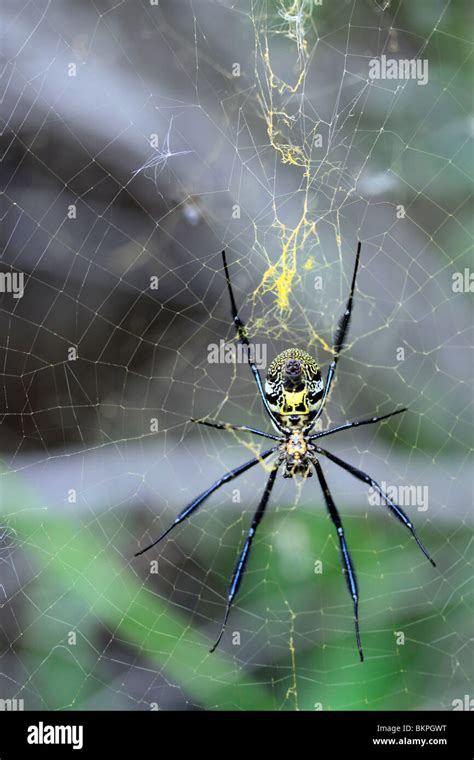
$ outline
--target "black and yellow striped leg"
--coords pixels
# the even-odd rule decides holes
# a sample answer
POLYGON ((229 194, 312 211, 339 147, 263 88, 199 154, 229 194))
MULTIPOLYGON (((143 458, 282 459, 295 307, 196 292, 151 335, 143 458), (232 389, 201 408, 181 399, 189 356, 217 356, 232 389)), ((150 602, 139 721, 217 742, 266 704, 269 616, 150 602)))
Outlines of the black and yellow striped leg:
POLYGON ((255 379, 259 393, 266 411, 278 430, 282 429, 280 424, 271 409, 266 398, 260 373, 255 362, 252 358, 250 350, 250 345, 244 323, 239 316, 231 283, 225 251, 222 251, 223 266, 227 284, 231 306, 231 311, 233 322, 236 328, 240 342, 247 347, 247 356, 249 365, 255 379))
POLYGON ((259 462, 265 459, 273 453, 279 447, 273 447, 258 456, 228 472, 186 506, 176 518, 172 524, 154 541, 143 549, 136 553, 135 556, 139 556, 153 547, 166 537, 176 526, 186 519, 210 496, 219 488, 226 483, 238 477, 259 462))
POLYGON ((398 505, 394 503, 377 482, 372 479, 369 475, 331 453, 317 446, 315 446, 317 452, 322 454, 358 479, 370 486, 380 495, 389 509, 405 526, 411 533, 421 551, 435 568, 436 564, 425 549, 418 536, 412 523, 406 514, 398 505))
POLYGON ((341 353, 344 348, 352 313, 354 293, 360 258, 361 248, 361 242, 359 241, 357 246, 356 257, 349 297, 346 306, 346 308, 338 324, 333 343, 333 359, 329 368, 323 394, 318 412, 312 424, 319 418, 322 413, 325 404, 333 382, 338 361, 341 353))
POLYGON ((361 645, 359 626, 358 609, 359 598, 357 582, 355 573, 345 539, 344 532, 340 516, 331 494, 321 467, 318 461, 315 459, 314 464, 321 488, 323 492, 327 508, 332 521, 336 528, 339 540, 343 570, 353 602, 355 628, 356 640, 361 662, 363 662, 364 657, 361 645))
POLYGON ((226 430, 248 432, 265 438, 280 441, 284 441, 283 437, 274 435, 245 425, 235 425, 228 423, 203 419, 199 419, 191 418, 190 421, 199 424, 221 430, 226 430))
POLYGON ((370 418, 345 423, 309 436, 308 440, 313 441, 339 431, 361 426, 372 424, 382 421, 406 411, 408 409, 404 407, 382 416, 374 416, 370 418))
POLYGON ((222 638, 227 622, 233 601, 243 578, 246 566, 250 553, 251 547, 257 528, 263 517, 278 470, 278 465, 271 470, 262 498, 254 515, 251 526, 248 531, 247 538, 236 565, 234 571, 228 593, 226 608, 219 636, 210 651, 212 653, 218 646, 222 638))

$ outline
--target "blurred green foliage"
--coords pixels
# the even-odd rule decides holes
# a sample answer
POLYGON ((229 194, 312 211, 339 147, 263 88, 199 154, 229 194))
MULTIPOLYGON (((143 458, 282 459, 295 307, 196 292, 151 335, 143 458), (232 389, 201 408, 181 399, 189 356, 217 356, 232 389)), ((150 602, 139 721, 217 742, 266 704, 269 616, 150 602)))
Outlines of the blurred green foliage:
MULTIPOLYGON (((113 708, 113 697, 109 691, 108 642, 113 639, 130 652, 130 658, 183 690, 192 705, 213 709, 269 710, 280 709, 410 709, 429 702, 437 709, 449 708, 449 687, 456 669, 472 674, 472 662, 463 646, 466 623, 471 613, 467 556, 473 535, 452 525, 422 528, 423 539, 438 562, 439 570, 431 568, 399 524, 388 516, 358 514, 345 516, 346 531, 358 571, 361 594, 361 626, 366 662, 360 665, 355 646, 350 600, 343 580, 332 526, 319 507, 271 511, 259 537, 236 608, 250 619, 264 621, 265 645, 272 647, 272 665, 261 668, 245 662, 246 653, 258 645, 258 631, 246 651, 244 632, 242 651, 231 657, 223 650, 208 654, 210 642, 172 602, 154 588, 152 576, 140 577, 135 563, 120 555, 115 516, 108 514, 86 523, 77 518, 59 517, 37 509, 35 496, 20 487, 17 478, 16 501, 20 492, 23 506, 11 524, 34 569, 32 581, 22 589, 25 619, 21 640, 16 642, 18 657, 29 676, 25 681, 25 694, 40 694, 39 707, 52 709, 113 708), (323 561, 323 574, 314 573, 314 557, 323 561), (395 631, 404 631, 405 643, 397 646, 395 631), (67 643, 70 631, 77 632, 77 645, 67 643), (301 530, 306 538, 301 548, 301 530)), ((219 556, 223 595, 241 536, 239 522, 219 556)), ((206 529, 209 543, 199 545, 203 566, 212 550, 212 530, 206 529)), ((193 541, 193 525, 183 535, 183 541, 193 541)))

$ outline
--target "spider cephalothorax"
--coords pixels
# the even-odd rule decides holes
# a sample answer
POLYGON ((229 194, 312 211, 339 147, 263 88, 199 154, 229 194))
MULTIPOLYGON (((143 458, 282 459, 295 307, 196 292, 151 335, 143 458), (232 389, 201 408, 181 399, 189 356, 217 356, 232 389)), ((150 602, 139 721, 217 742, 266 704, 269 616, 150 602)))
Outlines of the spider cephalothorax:
MULTIPOLYGON (((331 461, 376 491, 390 511, 410 532, 430 563, 435 564, 421 543, 409 518, 369 475, 318 445, 320 439, 340 431, 380 422, 407 410, 403 407, 387 414, 339 424, 314 433, 316 423, 323 411, 335 376, 337 364, 345 342, 350 320, 361 246, 359 241, 349 296, 345 310, 336 329, 333 345, 333 355, 324 383, 317 362, 303 350, 292 348, 280 353, 271 364, 264 384, 251 352, 247 353, 249 365, 265 410, 278 434, 274 434, 246 425, 239 425, 203 419, 194 421, 213 428, 251 433, 273 441, 272 447, 226 473, 199 495, 180 512, 170 526, 153 542, 136 554, 142 554, 157 544, 193 512, 219 488, 264 460, 275 455, 276 459, 270 467, 268 480, 248 531, 246 540, 240 553, 228 591, 224 617, 219 635, 211 651, 215 649, 221 640, 233 602, 243 577, 254 537, 265 512, 278 470, 282 467, 284 477, 309 476, 316 472, 328 513, 336 529, 344 574, 353 604, 356 640, 361 662, 363 655, 360 638, 358 610, 359 595, 357 581, 345 537, 341 517, 332 496, 320 463, 320 456, 331 461)), ((237 309, 225 255, 223 251, 223 265, 231 306, 232 319, 241 343, 249 349, 250 344, 245 328, 237 309)))
POLYGON ((297 476, 311 477, 313 473, 311 467, 314 463, 316 458, 316 449, 303 431, 295 429, 291 431, 285 441, 281 444, 278 464, 285 465, 282 473, 285 478, 297 476))
POLYGON ((324 392, 324 384, 317 362, 306 352, 295 347, 281 352, 273 361, 268 370, 265 383, 265 394, 270 408, 281 425, 286 428, 295 429, 307 424, 313 420, 318 410, 324 392))

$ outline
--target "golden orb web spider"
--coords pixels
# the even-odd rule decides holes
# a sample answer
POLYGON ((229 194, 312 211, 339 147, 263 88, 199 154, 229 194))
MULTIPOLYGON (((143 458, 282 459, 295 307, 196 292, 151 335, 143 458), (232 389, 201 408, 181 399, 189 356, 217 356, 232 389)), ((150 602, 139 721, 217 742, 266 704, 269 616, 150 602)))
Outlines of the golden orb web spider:
POLYGON ((227 603, 219 635, 210 652, 215 650, 222 638, 233 602, 243 578, 254 538, 265 511, 279 468, 283 467, 283 477, 312 476, 312 466, 316 472, 329 515, 336 529, 340 547, 342 568, 353 603, 355 634, 360 660, 364 660, 360 637, 358 608, 359 592, 353 564, 347 546, 341 519, 322 470, 319 457, 325 457, 378 492, 386 506, 411 533, 422 552, 432 565, 436 566, 419 539, 409 518, 369 475, 319 446, 316 440, 343 430, 379 422, 406 411, 405 407, 384 415, 344 423, 316 433, 310 433, 323 410, 334 379, 339 358, 344 347, 352 313, 354 292, 362 245, 359 241, 348 302, 335 332, 333 344, 333 357, 324 383, 317 362, 306 352, 294 347, 279 354, 269 366, 264 384, 251 353, 245 326, 238 313, 230 278, 225 252, 222 252, 223 265, 230 301, 232 318, 240 341, 247 349, 247 359, 265 410, 279 435, 271 434, 252 427, 212 421, 205 419, 191 421, 222 430, 244 431, 278 442, 274 446, 247 462, 226 473, 183 509, 164 533, 134 556, 139 556, 163 540, 175 527, 186 519, 215 491, 273 454, 277 454, 262 496, 254 515, 244 545, 236 563, 227 596, 227 603))

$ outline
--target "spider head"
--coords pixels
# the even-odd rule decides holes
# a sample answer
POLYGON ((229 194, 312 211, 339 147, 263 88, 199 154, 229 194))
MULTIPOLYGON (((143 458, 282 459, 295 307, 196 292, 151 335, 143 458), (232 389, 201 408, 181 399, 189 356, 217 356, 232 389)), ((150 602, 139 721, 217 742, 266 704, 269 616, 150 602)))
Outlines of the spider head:
POLYGON ((308 423, 313 419, 318 409, 323 393, 323 382, 319 368, 315 360, 307 353, 296 348, 292 348, 280 353, 269 366, 265 383, 265 394, 270 407, 279 421, 286 427, 297 427, 308 423))
POLYGON ((300 360, 295 358, 288 358, 285 363, 283 368, 284 376, 284 380, 288 386, 299 383, 301 380, 303 372, 303 368, 300 360))

